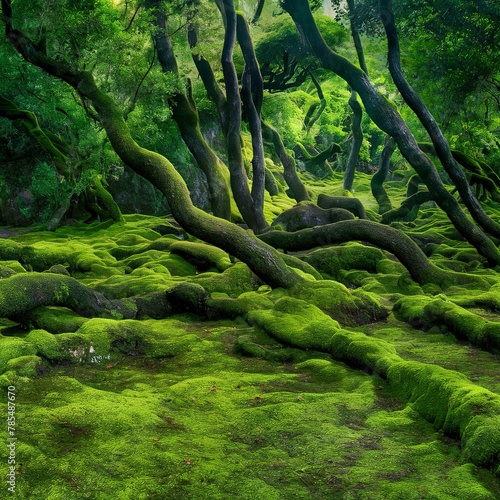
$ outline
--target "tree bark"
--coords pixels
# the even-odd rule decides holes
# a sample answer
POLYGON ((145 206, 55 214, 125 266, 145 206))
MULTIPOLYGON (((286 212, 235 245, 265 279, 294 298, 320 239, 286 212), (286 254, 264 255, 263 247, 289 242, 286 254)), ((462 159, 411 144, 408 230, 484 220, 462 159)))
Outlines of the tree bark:
POLYGON ((463 237, 469 241, 488 261, 492 265, 500 265, 500 252, 492 241, 476 226, 468 220, 457 201, 445 188, 434 166, 427 156, 420 151, 416 141, 408 127, 393 105, 382 96, 371 83, 366 74, 343 57, 333 52, 326 44, 318 30, 311 13, 307 0, 283 0, 282 4, 285 9, 292 17, 303 39, 307 41, 325 69, 329 69, 345 80, 359 95, 363 102, 365 109, 376 125, 382 130, 393 137, 403 155, 420 176, 427 186, 434 200, 445 212, 453 224, 463 237))
POLYGON ((383 150, 379 159, 379 167, 377 172, 372 176, 371 183, 371 191, 379 206, 379 214, 383 214, 388 211, 392 210, 392 203, 383 185, 389 172, 390 166, 390 159, 396 147, 396 143, 390 136, 386 136, 383 150))
POLYGON ((352 139, 351 146, 344 174, 343 187, 344 190, 352 192, 355 173, 363 140, 363 132, 361 124, 363 112, 361 106, 358 101, 356 92, 352 91, 348 102, 352 110, 352 124, 351 128, 352 132, 352 139))
MULTIPOLYGON (((362 146, 363 138, 362 122, 363 112, 361 107, 357 99, 357 94, 353 89, 349 101, 349 105, 352 110, 352 140, 350 152, 348 158, 344 175, 344 181, 343 188, 348 191, 352 191, 355 171, 359 161, 359 154, 362 146)), ((349 17, 352 36, 361 69, 368 75, 368 72, 358 28, 358 18, 356 10, 356 6, 354 0, 347 0, 349 12, 349 17)))
POLYGON ((310 199, 309 195, 304 185, 297 174, 295 160, 287 151, 279 134, 274 128, 262 121, 263 132, 268 140, 273 143, 274 148, 282 163, 284 172, 284 179, 289 187, 291 196, 298 202, 305 201, 310 199))
POLYGON ((69 276, 49 273, 22 273, 0 280, 0 316, 22 322, 29 311, 39 306, 64 306, 86 317, 103 317, 121 319, 134 318, 137 313, 137 308, 132 299, 114 300, 108 299, 101 294, 81 284, 75 279, 69 276))
POLYGON ((301 251, 325 245, 344 243, 350 241, 363 241, 374 245, 395 255, 408 270, 415 281, 420 284, 433 283, 440 285, 444 288, 453 284, 475 283, 482 287, 490 287, 486 280, 477 276, 443 270, 432 264, 424 253, 412 239, 399 230, 372 221, 357 219, 359 220, 348 220, 326 225, 301 230, 296 232, 270 231, 258 237, 273 247, 288 251, 301 251))
POLYGON ((245 62, 245 66, 242 78, 242 99, 248 122, 252 139, 252 149, 253 153, 252 166, 252 181, 251 196, 256 210, 263 213, 264 202, 265 182, 266 177, 265 168, 264 147, 262 134, 261 117, 261 110, 263 99, 263 84, 262 77, 254 49, 248 25, 241 14, 237 12, 237 39, 243 54, 245 62))

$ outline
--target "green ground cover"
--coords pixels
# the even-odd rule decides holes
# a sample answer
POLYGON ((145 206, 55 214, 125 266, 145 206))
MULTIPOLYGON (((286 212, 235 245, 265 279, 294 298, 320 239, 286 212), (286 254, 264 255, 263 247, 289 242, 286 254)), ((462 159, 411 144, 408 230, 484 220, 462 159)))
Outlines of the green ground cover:
MULTIPOLYGON (((85 318, 62 307, 44 307, 30 312, 25 321, 0 320, 0 381, 4 395, 2 411, 7 422, 7 387, 16 387, 16 498, 79 499, 227 499, 490 499, 500 498, 500 376, 498 351, 457 334, 449 320, 426 316, 425 303, 440 299, 474 315, 467 320, 495 335, 497 288, 419 286, 390 254, 352 242, 312 260, 331 259, 326 275, 339 281, 314 282, 295 291, 273 290, 256 279, 242 263, 233 263, 223 252, 187 238, 180 240, 173 224, 161 218, 128 215, 124 224, 100 223, 62 227, 54 232, 28 232, 0 241, 0 274, 4 283, 19 274, 50 272, 69 275, 112 300, 164 291, 185 283, 184 298, 205 288, 205 315, 198 310, 174 311, 168 318, 85 318), (390 314, 363 325, 349 324, 354 306, 377 315, 384 308, 390 314)), ((419 240, 426 239, 431 260, 441 267, 496 279, 496 270, 481 268, 482 260, 454 234, 445 218, 429 205, 416 220, 394 223, 419 240)), ((370 177, 360 174, 359 196, 374 219, 378 218, 366 184, 370 177)), ((270 215, 292 205, 282 193, 268 200, 270 215)), ((7 473, 7 457, 0 465, 3 474, 7 473)))

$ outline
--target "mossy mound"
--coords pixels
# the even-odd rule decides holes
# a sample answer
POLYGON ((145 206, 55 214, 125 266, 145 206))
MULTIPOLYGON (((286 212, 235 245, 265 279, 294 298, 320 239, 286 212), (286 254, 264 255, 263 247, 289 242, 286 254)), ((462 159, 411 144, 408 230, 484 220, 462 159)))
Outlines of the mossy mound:
POLYGON ((328 317, 317 307, 302 300, 290 297, 283 297, 277 301, 272 310, 250 311, 248 315, 248 321, 260 327, 273 338, 287 345, 308 350, 313 349, 321 351, 327 351, 332 336, 339 328, 338 322, 328 317))
POLYGON ((384 253, 380 249, 366 246, 356 243, 350 243, 344 245, 321 248, 309 253, 302 258, 323 274, 332 279, 339 279, 341 271, 345 271, 353 269, 364 270, 373 273, 377 272, 377 266, 384 258, 384 253))
POLYGON ((331 281, 323 281, 319 282, 308 282, 294 288, 291 292, 293 296, 311 303, 315 305, 335 319, 344 325, 351 326, 378 321, 387 317, 388 311, 383 307, 375 296, 362 290, 349 291, 345 286, 339 283, 331 281))

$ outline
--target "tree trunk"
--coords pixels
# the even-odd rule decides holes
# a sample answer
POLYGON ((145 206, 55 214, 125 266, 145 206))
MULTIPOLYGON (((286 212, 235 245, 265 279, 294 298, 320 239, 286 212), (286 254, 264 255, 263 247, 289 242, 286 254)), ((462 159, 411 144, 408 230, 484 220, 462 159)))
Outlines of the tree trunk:
POLYGON ((392 205, 389 197, 383 185, 389 172, 390 166, 390 159, 396 147, 396 143, 390 136, 386 136, 383 150, 379 159, 379 167, 377 172, 372 176, 371 183, 371 191, 379 206, 379 214, 383 214, 388 211, 392 210, 392 205))
MULTIPOLYGON (((198 114, 195 103, 190 97, 190 89, 186 92, 177 91, 169 100, 172 111, 172 117, 176 123, 183 139, 198 165, 205 175, 207 180, 211 208, 214 215, 229 220, 231 219, 231 197, 229 191, 229 177, 225 166, 206 142, 201 133, 198 114)), ((155 36, 158 59, 164 72, 169 72, 179 77, 177 63, 171 42, 167 34, 166 16, 158 7, 158 2, 155 1, 155 24, 160 30, 155 36)))
POLYGON ((371 221, 359 219, 355 220, 347 220, 331 224, 301 230, 296 232, 270 231, 258 237, 275 248, 287 251, 301 251, 325 245, 336 244, 352 241, 360 241, 370 243, 395 255, 408 270, 415 281, 420 284, 434 283, 444 287, 469 283, 474 283, 481 287, 489 287, 487 280, 477 276, 443 270, 431 263, 425 254, 411 238, 399 230, 371 221))
POLYGON ((500 253, 494 243, 476 226, 468 220, 457 201, 445 188, 434 166, 427 156, 420 151, 414 137, 395 107, 380 94, 371 83, 366 74, 343 57, 333 52, 326 44, 318 30, 311 13, 307 0, 284 0, 282 4, 292 17, 303 39, 307 41, 325 69, 329 69, 345 80, 360 96, 367 112, 378 127, 385 132, 393 137, 403 155, 420 176, 427 186, 434 200, 443 209, 462 236, 468 240, 488 261, 492 265, 500 265, 500 253))
POLYGON ((35 44, 20 32, 12 28, 10 3, 3 0, 2 6, 6 24, 6 34, 13 47, 29 62, 71 85, 80 96, 90 100, 99 116, 112 146, 119 157, 139 175, 147 179, 163 193, 172 209, 172 214, 181 227, 194 236, 223 249, 246 263, 253 272, 265 282, 274 287, 288 288, 302 282, 303 278, 286 266, 279 253, 274 249, 258 240, 246 231, 223 219, 217 218, 193 206, 187 187, 180 175, 169 161, 161 155, 143 148, 135 142, 117 104, 104 92, 99 89, 94 80, 91 73, 70 67, 60 61, 54 61, 38 49, 35 44))
MULTIPOLYGON (((361 107, 357 99, 357 93, 353 90, 349 100, 349 104, 353 112, 352 119, 352 140, 351 147, 345 170, 343 189, 352 192, 355 171, 359 160, 359 154, 362 146, 363 138, 362 122, 363 112, 361 107)), ((368 75, 368 73, 361 41, 358 29, 358 17, 354 0, 347 0, 350 21, 351 33, 358 57, 358 61, 362 70, 368 75)))
POLYGON ((226 139, 232 191, 237 205, 243 218, 250 228, 258 233, 267 227, 262 209, 256 206, 249 189, 247 176, 244 168, 240 137, 241 127, 241 101, 239 91, 238 79, 233 61, 233 53, 236 37, 237 18, 233 0, 224 0, 223 5, 225 17, 225 34, 221 60, 226 88, 226 96, 228 108, 228 123, 226 139))
POLYGON ((470 186, 464 173, 458 166, 441 129, 423 101, 407 81, 403 74, 400 63, 400 55, 399 42, 392 9, 392 0, 380 0, 380 8, 388 42, 388 58, 389 70, 398 89, 406 102, 415 113, 426 129, 434 145, 437 154, 444 168, 456 186, 463 202, 476 222, 486 231, 495 236, 500 238, 500 226, 493 221, 486 213, 472 192, 470 186))
POLYGON ((361 124, 362 120, 362 109, 357 99, 357 93, 353 90, 349 100, 349 104, 353 112, 352 117, 352 139, 351 146, 344 174, 343 189, 352 192, 355 173, 363 140, 363 132, 361 124))
POLYGON ((261 120, 261 110, 263 99, 263 84, 262 77, 259 66, 253 46, 248 25, 242 15, 237 13, 237 38, 245 60, 245 66, 242 78, 242 98, 251 134, 253 155, 252 164, 252 184, 251 195, 256 211, 263 213, 264 203, 265 181, 266 176, 265 169, 264 147, 263 142, 261 120))
POLYGON ((279 134, 275 129, 262 121, 263 132, 268 140, 273 143, 274 148, 282 163, 284 172, 284 179, 289 187, 291 196, 298 202, 305 201, 310 199, 309 195, 304 185, 297 174, 295 160, 287 151, 279 134))

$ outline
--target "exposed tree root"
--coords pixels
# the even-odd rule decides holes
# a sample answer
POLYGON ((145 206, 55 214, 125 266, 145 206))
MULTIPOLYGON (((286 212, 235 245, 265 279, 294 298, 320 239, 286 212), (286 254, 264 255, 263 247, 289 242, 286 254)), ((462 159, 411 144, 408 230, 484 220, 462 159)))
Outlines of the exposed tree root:
MULTIPOLYGON (((478 315, 467 310, 460 306, 442 298, 423 297, 404 297, 394 304, 393 312, 398 319, 408 322, 412 327, 429 329, 435 326, 444 327, 459 338, 467 340, 472 344, 494 352, 500 352, 500 322, 494 322, 484 319, 478 315)), ((496 295, 492 293, 487 295, 496 295)))
POLYGON ((443 270, 432 264, 424 253, 411 238, 398 230, 378 223, 365 220, 349 220, 302 230, 295 232, 271 231, 259 236, 262 240, 274 247, 287 251, 300 251, 330 244, 336 244, 351 241, 363 241, 379 247, 395 255, 408 270, 415 281, 420 284, 434 283, 444 288, 454 285, 474 285, 480 288, 488 288, 491 284, 486 278, 443 270))
POLYGON ((317 203, 319 207, 324 209, 341 208, 347 210, 351 212, 357 217, 361 219, 366 219, 366 215, 364 207, 359 199, 351 197, 334 197, 322 194, 318 195, 318 201, 317 203))
POLYGON ((73 278, 63 275, 48 273, 26 273, 24 274, 16 274, 8 278, 0 280, 0 316, 22 322, 25 314, 36 307, 45 306, 65 306, 85 317, 132 318, 137 315, 137 307, 132 300, 109 300, 101 294, 83 285, 73 278))
POLYGON ((416 211, 412 214, 416 217, 420 205, 429 201, 432 201, 432 197, 428 191, 419 191, 409 197, 403 202, 399 208, 389 211, 384 213, 381 220, 382 224, 389 224, 393 221, 403 219, 409 215, 412 211, 416 211))

